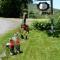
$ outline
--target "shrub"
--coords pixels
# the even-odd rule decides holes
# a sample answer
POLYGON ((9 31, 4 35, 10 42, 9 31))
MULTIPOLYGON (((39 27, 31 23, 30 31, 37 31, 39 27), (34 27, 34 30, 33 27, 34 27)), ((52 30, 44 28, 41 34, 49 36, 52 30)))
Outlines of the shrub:
POLYGON ((36 22, 32 22, 34 23, 32 24, 35 29, 40 30, 49 30, 51 25, 52 24, 44 22, 34 21, 36 22))
POLYGON ((57 27, 56 25, 55 27, 54 21, 53 23, 54 19, 52 22, 52 20, 50 20, 51 22, 46 23, 48 22, 42 22, 36 21, 32 23, 34 24, 32 24, 34 28, 35 29, 43 31, 47 31, 45 32, 50 36, 56 36, 56 38, 59 34, 59 31, 56 30, 58 25, 59 28, 60 28, 59 26, 60 26, 57 22, 57 27), (51 25, 53 25, 54 29, 51 28, 51 25))

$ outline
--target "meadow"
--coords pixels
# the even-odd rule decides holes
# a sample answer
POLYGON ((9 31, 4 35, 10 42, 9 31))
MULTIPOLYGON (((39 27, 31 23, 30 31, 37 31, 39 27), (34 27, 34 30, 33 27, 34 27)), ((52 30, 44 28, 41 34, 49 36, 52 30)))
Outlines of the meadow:
MULTIPOLYGON (((12 56, 9 56, 8 60, 60 60, 60 38, 52 37, 48 37, 48 36, 45 31, 41 32, 43 31, 34 30, 31 30, 29 34, 29 39, 27 40, 21 40, 24 41, 21 45, 21 46, 23 53, 12 56)), ((7 60, 5 57, 3 60, 7 60)))

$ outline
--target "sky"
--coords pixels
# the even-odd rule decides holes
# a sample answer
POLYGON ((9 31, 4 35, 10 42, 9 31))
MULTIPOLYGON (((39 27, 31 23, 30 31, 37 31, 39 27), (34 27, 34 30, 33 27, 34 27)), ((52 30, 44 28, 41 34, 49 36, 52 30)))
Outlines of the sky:
MULTIPOLYGON (((57 9, 60 9, 60 0, 53 0, 53 7, 57 9)), ((36 3, 40 3, 34 0, 32 1, 34 1, 34 5, 36 3)), ((49 1, 48 2, 49 4, 49 1)))
POLYGON ((53 4, 54 2, 53 7, 59 9, 60 9, 60 0, 53 0, 53 4))

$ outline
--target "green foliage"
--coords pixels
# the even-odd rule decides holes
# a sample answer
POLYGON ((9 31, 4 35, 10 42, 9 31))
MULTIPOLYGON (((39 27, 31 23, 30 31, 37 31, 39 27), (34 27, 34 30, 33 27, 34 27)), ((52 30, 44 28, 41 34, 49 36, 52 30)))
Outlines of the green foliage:
POLYGON ((51 23, 42 22, 36 21, 34 22, 32 23, 34 24, 32 24, 35 29, 40 30, 49 30, 51 25, 51 23))
MULTIPOLYGON (((28 9, 28 0, 23 0, 25 1, 21 0, 0 0, 0 16, 7 17, 19 17, 23 15, 23 11, 24 9, 28 9)), ((29 2, 30 2, 30 1, 29 0, 29 2)))
POLYGON ((34 28, 35 29, 43 31, 46 31, 50 37, 51 36, 58 37, 60 33, 60 18, 55 18, 57 17, 53 18, 55 17, 50 17, 50 21, 48 22, 42 22, 36 21, 32 23, 34 24, 32 24, 34 28), (52 28, 53 25, 53 30, 52 28))
POLYGON ((4 49, 3 45, 5 45, 8 41, 9 43, 9 38, 11 38, 15 32, 16 33, 18 30, 18 28, 15 29, 8 32, 2 36, 0 36, 0 53, 5 50, 4 49))
MULTIPOLYGON (((23 53, 21 54, 19 54, 12 56, 9 57, 8 60, 60 60, 60 38, 58 38, 48 37, 46 33, 44 32, 39 31, 35 30, 32 30, 31 32, 30 30, 29 39, 30 40, 24 41, 24 44, 23 42, 21 46, 23 50, 23 53)), ((6 60, 8 59, 3 59, 6 60)))
POLYGON ((60 30, 60 19, 57 19, 57 21, 55 25, 56 29, 56 30, 60 30))
POLYGON ((53 24, 55 29, 58 30, 60 30, 60 19, 59 14, 55 14, 57 15, 54 15, 50 17, 51 23, 52 24, 53 24))
POLYGON ((5 17, 18 17, 20 13, 20 0, 3 0, 1 4, 2 15, 5 17))

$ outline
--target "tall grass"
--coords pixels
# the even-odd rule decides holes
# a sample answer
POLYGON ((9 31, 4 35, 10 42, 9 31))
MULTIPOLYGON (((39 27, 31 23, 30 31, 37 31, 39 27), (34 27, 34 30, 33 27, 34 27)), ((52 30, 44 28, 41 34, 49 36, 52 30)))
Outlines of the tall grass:
POLYGON ((29 39, 25 41, 25 42, 21 44, 22 50, 23 48, 23 52, 24 53, 13 56, 10 56, 8 60, 60 60, 60 38, 56 38, 55 36, 55 38, 51 37, 47 37, 49 36, 44 32, 39 31, 35 30, 32 30, 31 32, 30 30, 29 39))
POLYGON ((4 34, 5 35, 0 36, 0 53, 4 50, 3 48, 3 44, 4 46, 8 41, 9 43, 9 38, 11 38, 15 32, 16 33, 18 30, 18 28, 11 30, 4 34))

